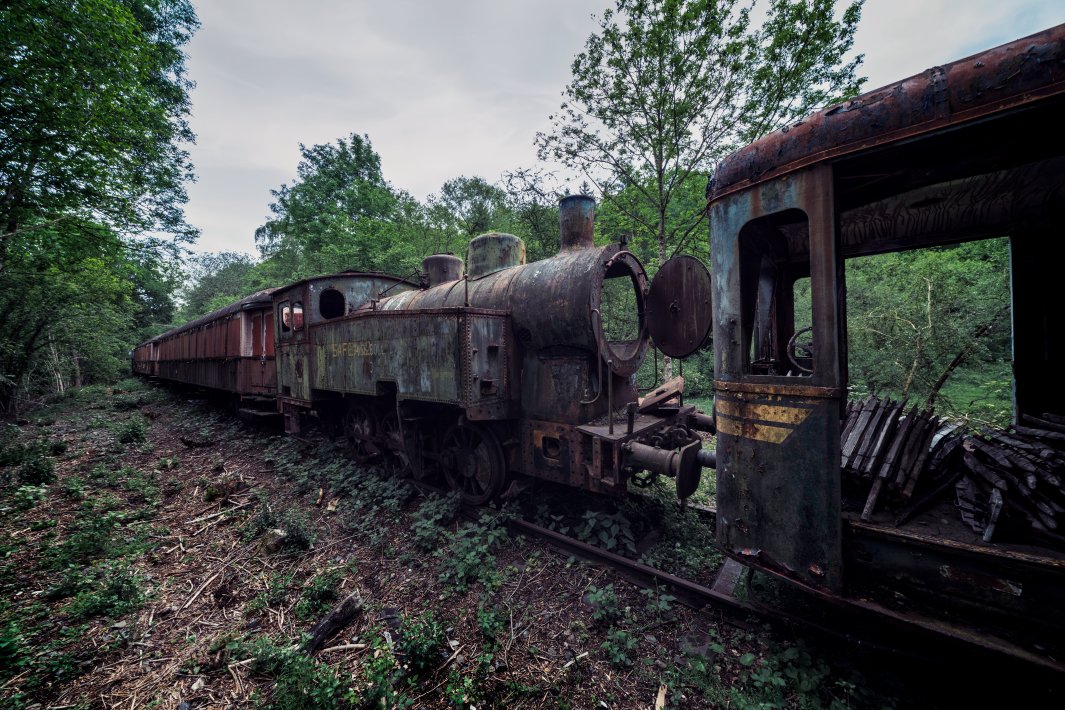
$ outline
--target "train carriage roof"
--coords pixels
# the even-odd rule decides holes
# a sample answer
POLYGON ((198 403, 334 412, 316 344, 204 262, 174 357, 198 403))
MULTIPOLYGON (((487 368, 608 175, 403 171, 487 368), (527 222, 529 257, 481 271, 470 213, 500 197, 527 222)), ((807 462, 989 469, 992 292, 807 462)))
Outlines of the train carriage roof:
MULTIPOLYGON (((864 94, 852 100, 825 109, 765 137, 726 157, 719 166, 707 191, 710 201, 806 166, 871 151, 888 145, 918 142, 921 137, 1013 112, 1021 113, 1028 106, 1053 102, 1060 120, 1065 87, 1065 28, 1064 24, 939 67, 864 94)), ((1060 123, 1041 135, 1048 137, 1062 133, 1060 123)), ((1014 127, 1021 132, 1026 127, 1021 122, 1014 127)))
MULTIPOLYGON (((831 164, 831 183, 816 189, 831 189, 834 208, 839 217, 840 249, 846 257, 1009 234, 1060 220, 1065 198, 1065 27, 1061 25, 922 73, 829 108, 763 138, 725 158, 707 189, 709 202, 746 192, 818 164, 831 164)), ((788 213, 772 217, 777 228, 786 237, 793 260, 802 261, 808 252, 803 217, 788 213)))
POLYGON ((278 289, 268 288, 250 295, 236 302, 202 316, 187 323, 169 330, 155 337, 136 346, 138 348, 150 343, 159 341, 196 328, 239 311, 258 308, 264 308, 268 309, 272 307, 272 293, 278 289))

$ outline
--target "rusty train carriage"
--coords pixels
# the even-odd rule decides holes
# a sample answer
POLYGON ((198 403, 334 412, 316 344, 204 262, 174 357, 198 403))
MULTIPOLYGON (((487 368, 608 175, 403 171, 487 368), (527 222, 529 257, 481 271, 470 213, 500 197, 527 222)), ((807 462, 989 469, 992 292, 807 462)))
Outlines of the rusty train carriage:
POLYGON ((1006 235, 1011 241, 1016 415, 1060 410, 1065 394, 1065 314, 1054 291, 1057 262, 1045 250, 1059 238, 1065 205, 1065 26, 1059 26, 866 94, 820 113, 738 151, 722 162, 708 191, 714 284, 716 417, 718 428, 718 538, 731 556, 828 597, 1061 668, 1065 625, 1065 555, 1044 548, 986 544, 966 529, 910 524, 899 529, 882 516, 867 523, 841 509, 840 422, 847 384, 845 259, 857 256, 1006 235), (797 280, 810 279, 812 313, 795 313, 793 293, 797 280), (949 609, 950 622, 915 613, 892 597, 949 609))
POLYGON ((133 352, 133 369, 135 373, 227 392, 242 398, 273 398, 276 392, 276 373, 274 365, 274 331, 271 289, 267 289, 174 329, 138 346, 133 352))
MULTIPOLYGON (((634 375, 646 354, 648 339, 644 305, 648 295, 647 278, 637 258, 617 244, 597 248, 593 242, 594 200, 576 195, 561 203, 562 241, 559 255, 526 265, 524 244, 514 235, 490 233, 471 241, 466 275, 462 260, 449 255, 432 255, 423 263, 424 286, 378 274, 347 273, 305 280, 272 294, 277 326, 279 400, 289 431, 298 431, 302 417, 311 413, 343 430, 360 456, 373 457, 391 450, 405 458, 419 477, 439 471, 471 501, 484 501, 500 493, 509 472, 520 473, 601 492, 621 493, 632 475, 645 470, 677 478, 679 494, 689 496, 698 482, 700 440, 691 429, 711 427, 709 420, 681 403, 682 387, 677 383, 669 397, 640 409, 634 375), (603 291, 620 292, 626 308, 617 309, 603 291)), ((675 353, 685 355, 701 344, 711 325, 709 307, 692 312, 674 307, 661 332, 676 340, 675 353)), ((684 263, 690 287, 703 289, 701 303, 709 303, 709 276, 684 263)), ((666 287, 659 300, 677 295, 666 287)))

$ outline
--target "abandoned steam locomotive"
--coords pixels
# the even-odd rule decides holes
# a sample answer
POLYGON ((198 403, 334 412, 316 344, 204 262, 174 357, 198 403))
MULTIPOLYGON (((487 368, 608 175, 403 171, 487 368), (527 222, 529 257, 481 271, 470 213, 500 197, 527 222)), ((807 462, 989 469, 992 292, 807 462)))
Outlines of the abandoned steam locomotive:
POLYGON ((672 356, 686 356, 702 344, 710 328, 709 275, 698 261, 684 256, 664 265, 650 290, 640 261, 618 244, 596 247, 593 241, 594 200, 574 195, 560 202, 562 243, 559 255, 526 265, 524 243, 510 234, 482 234, 470 243, 468 274, 458 256, 434 255, 425 260, 422 284, 383 274, 349 272, 312 278, 253 296, 138 346, 134 354, 134 370, 164 379, 224 390, 246 398, 274 397, 290 432, 298 432, 305 417, 313 416, 348 437, 357 456, 366 460, 390 451, 402 456, 419 479, 439 473, 470 502, 482 503, 502 493, 509 474, 521 474, 604 493, 621 493, 631 478, 664 475, 675 479, 680 498, 695 492, 702 464, 710 461, 695 430, 712 431, 712 419, 685 405, 679 378, 640 401, 634 375, 646 356, 651 321, 660 348, 672 356))

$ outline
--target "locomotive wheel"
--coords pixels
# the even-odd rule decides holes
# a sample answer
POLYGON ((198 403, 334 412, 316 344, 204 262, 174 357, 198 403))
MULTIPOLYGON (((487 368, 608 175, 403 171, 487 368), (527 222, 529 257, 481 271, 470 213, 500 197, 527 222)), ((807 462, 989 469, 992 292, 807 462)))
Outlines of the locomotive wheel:
POLYGON ((364 406, 354 405, 346 412, 344 420, 344 432, 352 452, 357 461, 366 462, 380 453, 376 440, 378 428, 376 418, 372 410, 364 406))
POLYGON ((448 485, 461 493, 463 500, 469 504, 482 505, 500 493, 506 478, 505 459, 499 441, 488 427, 475 424, 465 424, 452 427, 444 437, 441 460, 448 485))

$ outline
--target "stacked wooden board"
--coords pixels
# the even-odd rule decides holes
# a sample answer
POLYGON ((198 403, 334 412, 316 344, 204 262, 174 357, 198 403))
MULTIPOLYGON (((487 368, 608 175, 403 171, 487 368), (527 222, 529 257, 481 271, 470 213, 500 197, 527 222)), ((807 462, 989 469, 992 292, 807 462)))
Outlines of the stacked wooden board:
POLYGON ((849 405, 841 439, 842 464, 846 477, 853 484, 870 486, 860 517, 869 521, 878 507, 896 512, 895 525, 901 524, 952 493, 963 520, 986 541, 991 541, 1006 521, 1011 540, 1020 535, 1042 544, 1065 547, 1065 537, 1059 536, 1059 527, 1065 528, 1065 417, 1047 413, 1040 417, 1022 416, 1022 424, 1007 430, 983 429, 977 432, 963 430, 959 422, 943 422, 929 410, 922 411, 897 401, 872 396, 849 405))

